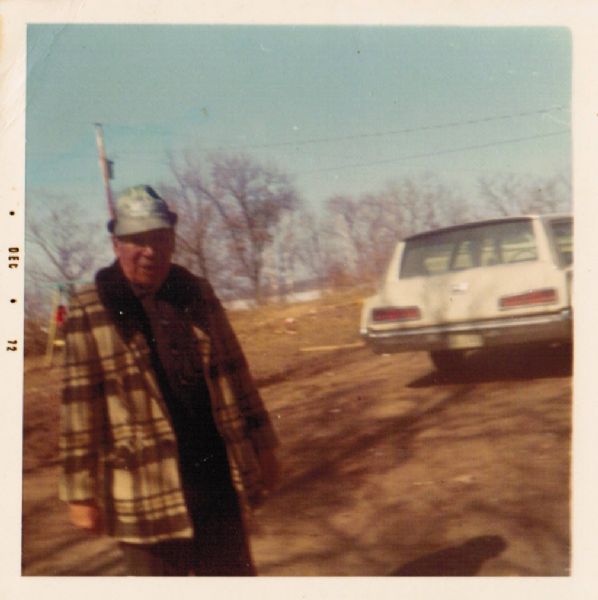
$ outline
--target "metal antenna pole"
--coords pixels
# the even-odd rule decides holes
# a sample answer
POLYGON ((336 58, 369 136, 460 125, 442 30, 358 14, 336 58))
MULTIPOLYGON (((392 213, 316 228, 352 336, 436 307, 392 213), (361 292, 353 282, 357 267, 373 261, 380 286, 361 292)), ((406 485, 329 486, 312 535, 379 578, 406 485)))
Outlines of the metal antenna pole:
POLYGON ((110 183, 110 171, 109 162, 106 157, 104 142, 103 129, 100 123, 95 123, 96 133, 96 141, 98 150, 100 169, 102 173, 104 185, 110 217, 111 219, 115 217, 113 198, 110 183))

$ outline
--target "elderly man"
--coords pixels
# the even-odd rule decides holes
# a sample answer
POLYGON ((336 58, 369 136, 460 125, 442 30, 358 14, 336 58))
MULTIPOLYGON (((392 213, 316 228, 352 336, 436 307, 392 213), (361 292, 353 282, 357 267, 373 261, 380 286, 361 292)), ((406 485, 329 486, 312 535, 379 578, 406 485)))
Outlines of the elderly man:
POLYGON ((95 284, 81 288, 72 295, 66 334, 66 373, 61 414, 60 448, 63 468, 60 484, 60 497, 69 504, 70 519, 77 526, 94 533, 103 532, 119 540, 130 575, 255 575, 244 526, 244 508, 259 504, 278 479, 278 466, 273 450, 276 438, 241 349, 221 305, 208 282, 171 263, 175 242, 176 216, 150 186, 138 186, 125 191, 115 202, 115 218, 108 224, 117 261, 96 274, 95 284))

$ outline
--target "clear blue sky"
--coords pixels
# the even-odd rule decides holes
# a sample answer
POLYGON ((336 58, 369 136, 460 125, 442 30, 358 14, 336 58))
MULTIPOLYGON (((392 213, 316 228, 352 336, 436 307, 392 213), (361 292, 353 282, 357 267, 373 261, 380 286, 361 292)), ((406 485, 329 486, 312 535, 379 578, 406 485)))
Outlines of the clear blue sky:
POLYGON ((213 150, 244 151, 289 173, 306 202, 315 207, 335 193, 357 194, 380 190, 388 180, 429 171, 471 189, 479 175, 512 172, 542 176, 570 170, 571 38, 566 28, 361 27, 357 26, 28 25, 27 126, 27 200, 65 196, 87 206, 91 213, 105 218, 105 205, 92 123, 103 122, 108 156, 115 161, 114 191, 141 182, 153 184, 170 181, 166 153, 192 149, 203 157, 213 150))

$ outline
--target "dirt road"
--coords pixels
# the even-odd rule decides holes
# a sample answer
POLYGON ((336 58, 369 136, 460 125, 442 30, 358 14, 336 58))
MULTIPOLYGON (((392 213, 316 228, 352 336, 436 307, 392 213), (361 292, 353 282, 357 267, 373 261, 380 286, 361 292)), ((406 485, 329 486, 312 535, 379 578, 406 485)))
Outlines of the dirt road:
MULTIPOLYGON (((283 486, 254 517, 252 543, 260 575, 567 575, 569 566, 569 483, 571 392, 569 365, 555 353, 510 353, 493 358, 492 364, 473 356, 464 371, 447 378, 436 373, 425 354, 375 355, 363 347, 308 351, 319 344, 354 344, 358 302, 330 302, 275 310, 265 314, 240 316, 234 321, 282 442, 280 455, 285 467, 283 486)), ((119 555, 112 542, 80 533, 68 525, 64 508, 56 498, 55 436, 60 372, 41 368, 39 361, 30 361, 26 377, 23 572, 27 575, 121 574, 119 555)))

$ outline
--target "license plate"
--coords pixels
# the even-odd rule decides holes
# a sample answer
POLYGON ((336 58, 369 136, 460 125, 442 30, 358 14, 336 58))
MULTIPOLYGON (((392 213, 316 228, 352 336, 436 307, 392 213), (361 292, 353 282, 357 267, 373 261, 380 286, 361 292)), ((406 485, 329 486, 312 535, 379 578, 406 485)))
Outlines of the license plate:
POLYGON ((448 347, 452 349, 456 349, 477 348, 483 346, 483 339, 481 335, 475 334, 451 334, 448 339, 448 347))

